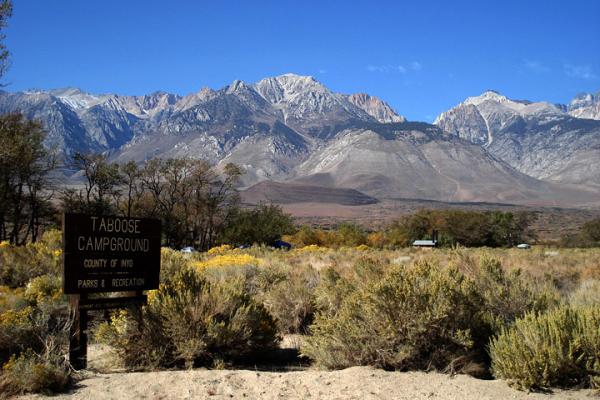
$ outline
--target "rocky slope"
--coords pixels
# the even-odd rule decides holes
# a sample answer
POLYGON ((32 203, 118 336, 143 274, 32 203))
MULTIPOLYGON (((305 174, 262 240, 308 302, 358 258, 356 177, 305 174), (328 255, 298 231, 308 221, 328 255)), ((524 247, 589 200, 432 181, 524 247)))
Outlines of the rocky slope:
POLYGON ((385 123, 404 122, 406 119, 395 112, 387 103, 376 97, 363 93, 359 93, 348 96, 348 99, 351 103, 360 108, 376 119, 378 122, 385 123))
POLYGON ((471 97, 450 110, 441 114, 434 123, 446 132, 482 146, 492 154, 523 173, 539 179, 560 183, 600 186, 600 121, 572 116, 591 112, 593 96, 585 101, 574 100, 569 108, 544 102, 533 102, 512 100, 496 92, 488 91, 477 97, 471 97))

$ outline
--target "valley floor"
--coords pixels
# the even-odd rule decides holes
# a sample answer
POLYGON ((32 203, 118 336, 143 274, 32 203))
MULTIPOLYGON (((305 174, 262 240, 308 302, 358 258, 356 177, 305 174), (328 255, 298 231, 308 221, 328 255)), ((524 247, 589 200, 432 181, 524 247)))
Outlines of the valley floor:
MULTIPOLYGON (((315 370, 288 372, 269 372, 246 370, 213 370, 165 371, 161 372, 94 374, 80 381, 70 393, 50 397, 54 399, 327 399, 455 399, 459 400, 542 399, 590 399, 591 390, 559 391, 551 394, 527 393, 512 389, 505 382, 480 380, 463 375, 453 376, 437 373, 411 372, 388 372, 367 367, 354 367, 338 371, 319 371, 315 370)), ((46 397, 37 395, 25 397, 29 399, 42 399, 46 397)))

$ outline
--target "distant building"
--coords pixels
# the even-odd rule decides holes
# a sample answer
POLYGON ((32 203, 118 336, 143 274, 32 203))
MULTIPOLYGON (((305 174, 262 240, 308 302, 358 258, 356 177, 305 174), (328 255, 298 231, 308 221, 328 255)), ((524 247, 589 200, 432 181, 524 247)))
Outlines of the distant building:
POLYGON ((438 231, 434 230, 431 235, 432 239, 430 240, 415 240, 412 245, 415 247, 425 247, 429 248, 433 247, 437 247, 438 241, 438 231))
POLYGON ((437 245, 437 241, 433 240, 415 240, 412 245, 415 247, 436 247, 437 245))

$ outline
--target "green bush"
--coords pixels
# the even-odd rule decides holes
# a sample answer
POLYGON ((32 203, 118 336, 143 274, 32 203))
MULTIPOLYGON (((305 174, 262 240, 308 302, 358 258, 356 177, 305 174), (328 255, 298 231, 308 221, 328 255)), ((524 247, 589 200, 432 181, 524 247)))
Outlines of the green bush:
MULTIPOLYGON (((313 359, 317 365, 328 368, 343 368, 356 365, 369 365, 390 369, 418 369, 445 368, 458 359, 472 359, 478 348, 474 343, 472 332, 481 328, 481 318, 482 300, 473 284, 455 269, 438 267, 422 262, 409 267, 391 267, 387 272, 357 288, 344 298, 336 313, 329 312, 319 313, 311 328, 313 335, 307 339, 302 349, 303 354, 313 359)), ((333 284, 340 283, 333 277, 333 284)))
POLYGON ((600 387, 600 309, 597 305, 580 308, 573 308, 569 306, 563 306, 544 313, 529 313, 515 322, 513 326, 503 329, 500 335, 491 341, 490 346, 493 373, 498 378, 504 379, 521 389, 547 389, 551 387, 569 387, 581 385, 600 387))
MULTIPOLYGON (((192 269, 186 269, 179 272, 171 279, 162 284, 160 289, 150 295, 149 304, 143 308, 139 314, 132 311, 128 312, 126 318, 113 327, 109 341, 126 367, 148 369, 183 366, 218 365, 225 361, 234 361, 257 352, 274 348, 278 340, 276 325, 274 320, 262 305, 254 301, 247 292, 243 280, 237 279, 228 282, 220 281, 210 281, 192 269)), ((111 329, 105 329, 104 335, 111 329)))

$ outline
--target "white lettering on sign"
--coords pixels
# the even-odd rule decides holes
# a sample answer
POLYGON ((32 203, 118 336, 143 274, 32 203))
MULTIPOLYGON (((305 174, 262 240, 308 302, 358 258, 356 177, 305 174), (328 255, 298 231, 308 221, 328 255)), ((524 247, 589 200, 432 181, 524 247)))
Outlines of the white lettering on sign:
POLYGON ((77 240, 78 251, 111 251, 134 252, 148 252, 150 249, 150 240, 146 238, 142 239, 138 238, 106 237, 98 236, 100 237, 93 237, 79 236, 77 240))
POLYGON ((92 221, 92 230, 96 232, 123 233, 140 233, 139 219, 118 218, 104 217, 91 217, 92 221))
POLYGON ((144 278, 114 278, 116 279, 112 279, 112 287, 128 287, 143 286, 144 284, 144 278))

